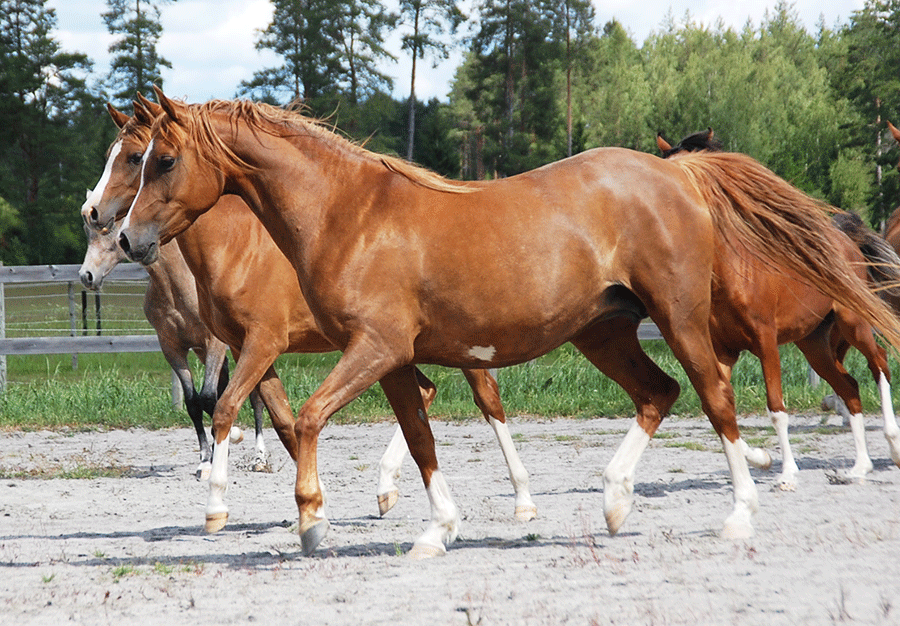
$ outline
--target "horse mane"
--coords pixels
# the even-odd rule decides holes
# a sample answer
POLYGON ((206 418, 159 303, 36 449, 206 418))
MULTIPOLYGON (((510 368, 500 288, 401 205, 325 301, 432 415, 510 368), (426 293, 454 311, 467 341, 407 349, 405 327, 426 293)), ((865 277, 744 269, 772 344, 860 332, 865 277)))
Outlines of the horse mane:
POLYGON ((684 173, 709 210, 718 235, 722 241, 738 244, 761 261, 777 267, 792 268, 800 278, 832 299, 860 313, 868 323, 881 331, 892 345, 900 347, 895 315, 858 275, 849 261, 833 252, 842 247, 839 232, 828 217, 843 212, 800 191, 746 154, 722 152, 687 153, 669 162, 684 173), (846 285, 853 285, 857 289, 847 289, 846 285))
POLYGON ((242 171, 251 171, 256 168, 239 158, 215 132, 212 122, 213 115, 222 115, 235 127, 239 121, 246 124, 254 133, 263 132, 277 137, 288 138, 300 136, 310 137, 345 150, 359 157, 374 162, 422 187, 448 193, 468 193, 474 191, 474 187, 465 182, 451 180, 399 158, 372 152, 336 133, 325 120, 307 117, 305 108, 295 106, 287 109, 247 100, 212 100, 203 104, 185 105, 180 111, 179 124, 173 124, 166 115, 158 119, 154 129, 164 138, 177 144, 185 139, 178 127, 183 123, 191 126, 189 132, 198 143, 201 155, 210 163, 227 161, 242 171))

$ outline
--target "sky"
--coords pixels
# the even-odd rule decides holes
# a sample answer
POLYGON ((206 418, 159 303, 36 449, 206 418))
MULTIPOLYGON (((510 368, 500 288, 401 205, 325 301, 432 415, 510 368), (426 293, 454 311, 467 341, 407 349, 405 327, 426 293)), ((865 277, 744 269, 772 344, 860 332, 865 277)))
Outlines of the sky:
MULTIPOLYGON (((250 79, 256 70, 279 65, 281 60, 274 53, 254 49, 257 31, 265 28, 271 21, 273 10, 270 0, 179 0, 162 8, 163 33, 157 51, 173 65, 162 72, 166 94, 195 103, 214 98, 233 99, 240 81, 250 79)), ((694 23, 713 27, 720 17, 725 25, 739 30, 749 21, 757 27, 768 9, 771 14, 778 0, 594 0, 599 25, 616 18, 640 46, 652 31, 658 31, 669 14, 679 23, 688 11, 694 23)), ((47 6, 55 9, 58 21, 55 36, 65 51, 85 53, 94 61, 95 74, 106 74, 110 58, 108 48, 114 38, 108 33, 101 17, 107 6, 105 0, 48 0, 47 6)), ((795 0, 791 5, 809 32, 815 33, 821 17, 829 27, 848 22, 852 12, 863 8, 864 0, 795 0)), ((417 67, 416 95, 421 101, 436 97, 446 101, 454 71, 462 59, 458 50, 449 60, 434 68, 428 59, 417 67)), ((388 41, 388 47, 398 58, 398 62, 385 64, 383 71, 394 79, 394 98, 408 98, 410 61, 400 48, 401 29, 397 29, 388 41)), ((388 0, 385 5, 396 10, 397 0, 388 0)), ((462 6, 472 6, 472 0, 463 0, 462 6)))

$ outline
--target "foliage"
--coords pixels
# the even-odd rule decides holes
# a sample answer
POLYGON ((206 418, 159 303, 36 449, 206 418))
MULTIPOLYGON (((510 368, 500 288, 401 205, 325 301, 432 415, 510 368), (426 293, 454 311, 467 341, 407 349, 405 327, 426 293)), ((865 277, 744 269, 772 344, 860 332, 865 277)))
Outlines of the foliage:
POLYGON ((449 55, 449 47, 444 38, 455 33, 466 17, 453 0, 400 0, 401 19, 412 24, 412 32, 404 35, 401 41, 401 48, 409 52, 412 60, 410 84, 408 136, 406 158, 412 160, 414 156, 417 100, 415 94, 417 60, 425 58, 426 52, 445 60, 449 55))
POLYGON ((258 34, 257 49, 269 49, 283 57, 284 65, 255 72, 253 79, 241 83, 239 93, 274 103, 301 101, 320 113, 333 109, 342 97, 355 105, 363 95, 371 95, 391 86, 391 79, 377 69, 377 61, 390 55, 384 47, 384 32, 395 24, 396 16, 389 14, 376 0, 274 0, 275 10, 271 24, 258 34))
POLYGON ((86 76, 92 67, 86 55, 63 52, 51 35, 56 23, 55 11, 46 8, 44 0, 3 0, 0 4, 0 195, 12 208, 5 223, 0 248, 0 260, 8 264, 37 263, 57 263, 75 257, 84 245, 77 209, 84 200, 86 169, 94 167, 97 146, 103 131, 97 124, 98 98, 86 87, 86 76))
POLYGON ((101 14, 110 34, 123 36, 110 45, 109 52, 114 54, 108 79, 117 104, 123 105, 131 102, 139 92, 147 97, 152 95, 151 85, 162 87, 161 67, 172 68, 171 63, 157 52, 157 44, 162 33, 161 16, 161 7, 176 0, 107 0, 108 12, 101 14))

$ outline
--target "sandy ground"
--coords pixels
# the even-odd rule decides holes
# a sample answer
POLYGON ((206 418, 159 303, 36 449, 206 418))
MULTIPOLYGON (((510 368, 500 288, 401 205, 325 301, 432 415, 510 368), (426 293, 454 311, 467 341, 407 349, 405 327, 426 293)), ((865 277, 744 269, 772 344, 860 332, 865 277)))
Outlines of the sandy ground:
MULTIPOLYGON (((669 419, 642 459, 636 479, 636 506, 619 535, 609 538, 602 515, 602 473, 631 420, 513 420, 511 427, 531 481, 539 518, 525 524, 514 520, 512 492, 501 455, 486 424, 433 422, 441 465, 463 517, 460 538, 442 558, 416 562, 403 556, 428 519, 427 501, 414 465, 407 459, 399 504, 383 518, 378 517, 375 493, 377 464, 394 425, 327 426, 320 447, 321 476, 328 489, 331 531, 313 557, 301 557, 292 492, 295 470, 271 431, 267 431, 273 474, 249 472, 250 442, 231 447, 228 527, 216 536, 202 533, 207 487, 195 479, 196 442, 190 429, 96 433, 4 433, 0 439, 0 623, 5 624, 416 624, 766 624, 900 624, 900 470, 891 463, 877 419, 869 418, 867 437, 876 469, 864 483, 833 484, 828 473, 853 464, 852 439, 836 417, 795 417, 791 430, 801 474, 797 492, 774 491, 776 472, 753 471, 761 497, 753 540, 723 541, 716 534, 731 508, 732 496, 722 448, 705 419, 669 419), (17 478, 17 471, 46 476, 105 467, 128 470, 118 478, 17 478)), ((762 417, 741 420, 748 437, 768 421, 762 417)))

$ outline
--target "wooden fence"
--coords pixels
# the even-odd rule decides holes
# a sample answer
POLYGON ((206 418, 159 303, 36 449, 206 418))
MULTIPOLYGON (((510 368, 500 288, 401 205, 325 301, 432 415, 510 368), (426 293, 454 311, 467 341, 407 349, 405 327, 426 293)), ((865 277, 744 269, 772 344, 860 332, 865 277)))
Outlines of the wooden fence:
MULTIPOLYGON (((135 352, 152 352, 161 350, 155 334, 108 335, 82 333, 78 327, 79 310, 82 318, 86 311, 87 294, 81 290, 78 265, 14 266, 0 266, 0 388, 6 388, 6 355, 65 354, 95 353, 135 352), (66 283, 68 296, 70 334, 65 337, 53 337, 41 336, 10 338, 6 336, 6 285, 42 284, 45 283, 66 283), (79 308, 75 290, 81 291, 82 304, 79 308)), ((112 281, 146 283, 148 279, 147 271, 138 264, 127 263, 118 265, 105 280, 112 281)), ((95 309, 99 315, 100 301, 97 296, 95 309)))

